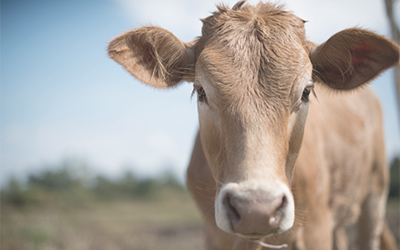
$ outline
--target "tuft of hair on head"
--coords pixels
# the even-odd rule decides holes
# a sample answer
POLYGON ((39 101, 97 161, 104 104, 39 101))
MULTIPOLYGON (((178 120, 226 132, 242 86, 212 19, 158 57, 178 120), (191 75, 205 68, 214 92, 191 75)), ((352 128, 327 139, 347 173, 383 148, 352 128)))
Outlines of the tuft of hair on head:
POLYGON ((236 10, 234 11, 241 9, 243 6, 247 1, 245 0, 241 0, 243 1, 240 1, 233 6, 232 9, 232 10, 236 10))

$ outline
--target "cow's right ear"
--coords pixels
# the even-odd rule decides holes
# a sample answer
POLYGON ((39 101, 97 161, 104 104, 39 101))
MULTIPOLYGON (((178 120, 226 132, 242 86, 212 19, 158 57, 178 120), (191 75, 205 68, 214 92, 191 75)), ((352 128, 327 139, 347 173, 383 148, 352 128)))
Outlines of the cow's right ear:
POLYGON ((142 82, 157 88, 166 88, 175 85, 183 80, 191 82, 194 78, 195 60, 195 41, 188 44, 184 43, 167 30, 157 27, 144 27, 127 32, 111 41, 108 47, 108 53, 111 58, 121 65, 136 78, 142 82))

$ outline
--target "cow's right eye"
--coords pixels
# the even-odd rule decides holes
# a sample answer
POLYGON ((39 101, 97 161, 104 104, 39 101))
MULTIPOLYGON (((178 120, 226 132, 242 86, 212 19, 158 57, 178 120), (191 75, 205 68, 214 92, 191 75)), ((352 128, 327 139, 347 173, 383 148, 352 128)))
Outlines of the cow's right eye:
POLYGON ((309 98, 311 93, 313 93, 316 98, 317 98, 314 88, 314 85, 311 80, 309 84, 305 89, 304 89, 302 94, 301 101, 304 103, 309 102, 309 98))
POLYGON ((308 88, 305 88, 302 94, 302 96, 301 100, 304 102, 308 102, 309 100, 309 96, 311 92, 312 91, 308 88))

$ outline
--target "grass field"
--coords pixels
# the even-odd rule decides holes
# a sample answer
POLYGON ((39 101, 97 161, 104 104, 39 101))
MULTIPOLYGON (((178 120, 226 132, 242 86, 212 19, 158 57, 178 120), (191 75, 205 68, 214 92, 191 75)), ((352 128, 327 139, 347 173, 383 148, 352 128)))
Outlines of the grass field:
POLYGON ((397 243, 400 247, 400 200, 398 199, 392 199, 388 201, 387 208, 386 216, 387 218, 387 222, 397 241, 397 243))
MULTIPOLYGON (((189 194, 171 174, 163 174, 161 179, 140 179, 130 172, 126 173, 118 179, 110 179, 103 176, 98 176, 89 180, 73 167, 61 167, 30 175, 26 182, 21 182, 14 179, 10 181, 8 187, 1 191, 1 221, 0 236, 1 250, 134 250, 188 250, 203 249, 203 242, 202 219, 189 194)), ((388 223, 399 242, 400 217, 399 198, 388 201, 387 212, 388 223)))
POLYGON ((91 249, 95 250, 126 249, 168 249, 172 250, 187 249, 202 249, 202 225, 200 216, 187 193, 172 193, 168 197, 154 200, 130 200, 106 202, 92 202, 75 206, 61 206, 57 204, 49 204, 19 208, 3 205, 1 211, 1 250, 50 249, 91 249))
MULTIPOLYGON (((175 193, 167 193, 160 198, 149 200, 118 200, 110 202, 94 201, 77 205, 53 204, 49 203, 19 207, 3 204, 1 208, 1 250, 21 250, 30 249, 34 250, 67 249, 82 250, 91 249, 95 250, 126 249, 153 249, 178 250, 203 249, 202 222, 199 214, 188 194, 183 192, 175 193)), ((389 224, 399 239, 399 201, 390 201, 388 208, 389 224)))

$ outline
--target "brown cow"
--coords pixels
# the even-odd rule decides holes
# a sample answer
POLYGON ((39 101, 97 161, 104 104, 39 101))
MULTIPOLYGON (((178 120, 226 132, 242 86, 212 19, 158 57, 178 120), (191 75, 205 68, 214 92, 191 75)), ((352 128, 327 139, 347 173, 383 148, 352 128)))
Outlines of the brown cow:
POLYGON ((194 88, 197 93, 200 127, 188 171, 188 186, 205 219, 207 249, 251 249, 287 247, 291 249, 347 249, 344 225, 358 222, 359 247, 363 250, 370 249, 396 249, 395 241, 384 221, 388 182, 388 168, 385 156, 382 126, 382 116, 378 100, 368 87, 351 90, 366 84, 385 70, 399 62, 399 47, 391 41, 372 32, 360 29, 347 29, 336 34, 319 46, 307 40, 303 20, 278 6, 269 3, 250 6, 241 1, 232 8, 218 6, 218 12, 203 20, 202 36, 190 43, 183 43, 168 31, 157 27, 144 27, 126 33, 111 42, 108 49, 110 56, 140 81, 157 88, 171 87, 183 81, 194 82, 194 88))

